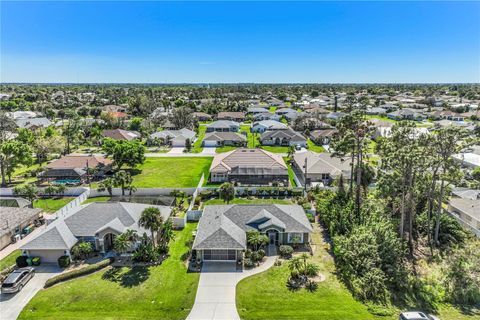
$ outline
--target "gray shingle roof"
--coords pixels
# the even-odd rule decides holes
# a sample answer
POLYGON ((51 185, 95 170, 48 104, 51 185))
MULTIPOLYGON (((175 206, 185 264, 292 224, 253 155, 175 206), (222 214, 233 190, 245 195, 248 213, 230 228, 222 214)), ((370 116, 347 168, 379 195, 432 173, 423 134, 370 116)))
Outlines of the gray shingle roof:
POLYGON ((0 207, 0 236, 1 236, 15 230, 16 227, 40 215, 42 211, 41 209, 35 209, 24 207, 0 207))
POLYGON ((308 220, 302 207, 297 205, 215 205, 211 206, 206 206, 199 224, 197 234, 193 245, 193 249, 246 249, 246 232, 252 230, 264 230, 270 227, 276 227, 282 229, 283 232, 293 232, 310 233, 312 228, 308 220))
POLYGON ((37 249, 48 250, 57 249, 67 250, 71 248, 78 240, 72 233, 63 220, 57 220, 47 227, 46 231, 43 232, 21 247, 22 250, 33 250, 37 249))

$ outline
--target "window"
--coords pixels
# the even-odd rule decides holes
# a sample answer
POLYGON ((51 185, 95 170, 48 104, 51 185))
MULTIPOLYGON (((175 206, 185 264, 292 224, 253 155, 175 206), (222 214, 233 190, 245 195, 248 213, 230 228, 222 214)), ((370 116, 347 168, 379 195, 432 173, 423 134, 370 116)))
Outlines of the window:
POLYGON ((303 233, 288 233, 288 243, 303 243, 303 233))

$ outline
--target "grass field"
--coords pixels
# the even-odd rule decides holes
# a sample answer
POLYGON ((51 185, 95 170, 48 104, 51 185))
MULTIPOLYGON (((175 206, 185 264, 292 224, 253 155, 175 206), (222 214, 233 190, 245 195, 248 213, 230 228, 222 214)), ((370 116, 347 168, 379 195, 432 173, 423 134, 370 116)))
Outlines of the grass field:
POLYGON ((197 138, 194 143, 191 150, 191 153, 199 153, 203 150, 202 143, 205 136, 206 130, 206 125, 199 125, 198 131, 197 138))
POLYGON ((139 173, 133 175, 133 185, 139 188, 148 188, 163 187, 167 188, 172 187, 176 187, 180 188, 185 187, 196 187, 201 177, 204 172, 206 180, 208 178, 209 170, 212 159, 211 157, 169 157, 167 158, 147 158, 143 165, 138 166, 139 173))
POLYGON ((16 263, 16 258, 21 255, 21 250, 16 250, 14 251, 2 259, 0 261, 0 271, 4 270, 4 269, 8 268, 16 263))
POLYGON ((283 157, 283 159, 287 165, 288 167, 288 171, 289 179, 291 187, 296 187, 297 185, 294 178, 295 175, 292 168, 290 163, 288 157, 283 157))
POLYGON ((82 204, 86 204, 94 202, 107 202, 112 198, 108 196, 100 196, 102 197, 97 197, 89 198, 83 202, 82 203, 82 204))
POLYGON ((308 150, 319 153, 325 152, 326 150, 321 146, 316 145, 311 139, 309 139, 307 140, 308 150))
POLYGON ((59 199, 54 198, 44 199, 38 199, 34 201, 33 206, 35 208, 39 208, 44 210, 44 211, 49 213, 53 213, 60 209, 73 200, 73 198, 71 197, 65 197, 61 198, 57 198, 59 199))
POLYGON ((287 154, 289 149, 288 147, 276 146, 261 146, 261 149, 263 149, 270 152, 275 153, 282 153, 287 154))
POLYGON ((176 232, 174 241, 170 244, 169 256, 160 266, 148 267, 124 268, 110 268, 91 275, 57 285, 48 289, 41 290, 28 304, 20 314, 19 319, 149 319, 185 319, 193 305, 199 278, 199 273, 188 273, 186 267, 181 258, 188 250, 186 243, 192 236, 192 231, 196 229, 196 224, 188 223, 183 231, 176 232))
MULTIPOLYGON (((286 199, 261 198, 250 200, 251 199, 241 198, 236 198, 229 202, 229 204, 292 204, 294 203, 290 200, 286 199)), ((220 205, 227 204, 221 199, 210 199, 203 204, 206 205, 220 205)))

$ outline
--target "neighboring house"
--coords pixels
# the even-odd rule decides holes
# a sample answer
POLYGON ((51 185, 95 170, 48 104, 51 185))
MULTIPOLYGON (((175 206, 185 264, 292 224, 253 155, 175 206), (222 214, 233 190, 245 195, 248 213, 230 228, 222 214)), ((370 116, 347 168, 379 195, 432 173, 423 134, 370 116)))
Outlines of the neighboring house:
POLYGON ((151 139, 163 139, 170 142, 168 143, 173 147, 186 147, 186 141, 188 138, 192 144, 195 140, 195 136, 196 136, 195 132, 186 128, 179 130, 166 130, 153 133, 150 136, 151 139))
POLYGON ((102 107, 103 111, 108 112, 120 112, 125 113, 127 110, 128 106, 124 105, 106 105, 102 107))
POLYGON ((102 135, 106 138, 110 138, 116 140, 128 140, 128 141, 140 138, 141 137, 140 133, 133 131, 129 131, 121 129, 115 129, 111 130, 103 130, 102 135))
POLYGON ((281 120, 281 116, 278 115, 273 113, 267 112, 263 113, 259 113, 254 115, 253 116, 254 121, 258 121, 269 120, 279 121, 281 120))
POLYGON ((398 110, 387 114, 387 117, 394 120, 410 120, 421 121, 426 118, 425 117, 425 116, 412 109, 405 108, 405 109, 398 110))
POLYGON ((235 132, 208 132, 205 136, 202 143, 204 147, 210 147, 231 146, 246 146, 247 142, 247 139, 245 135, 235 132))
POLYGON ((115 237, 129 229, 135 230, 140 236, 146 233, 149 237, 150 231, 142 228, 137 224, 140 218, 143 210, 150 207, 154 207, 159 209, 164 220, 169 218, 171 211, 171 207, 135 203, 115 202, 107 202, 103 203, 91 203, 85 206, 80 207, 75 211, 73 211, 65 217, 61 217, 54 221, 40 234, 21 247, 25 255, 30 256, 36 256, 40 257, 42 262, 52 263, 57 261, 60 256, 65 255, 70 256, 70 250, 77 242, 82 241, 91 243, 95 251, 104 253, 112 250, 115 237))
POLYGON ((307 185, 317 182, 321 182, 325 185, 330 185, 332 181, 338 179, 342 175, 345 180, 350 180, 351 169, 350 160, 347 158, 340 158, 334 157, 329 153, 316 153, 309 151, 305 152, 295 153, 293 157, 293 166, 295 171, 299 173, 302 180, 306 181, 307 185))
POLYGON ((477 195, 477 199, 461 198, 454 198, 450 199, 448 207, 448 212, 459 219, 465 224, 472 228, 478 237, 480 237, 480 199, 477 195))
POLYGON ((194 112, 193 115, 193 117, 199 121, 203 122, 207 121, 211 121, 212 120, 212 116, 206 113, 200 112, 194 112))
POLYGON ((442 119, 454 121, 459 121, 463 122, 465 119, 466 118, 462 115, 458 113, 448 110, 443 110, 439 111, 435 111, 430 114, 430 117, 433 119, 442 119))
POLYGON ((370 115, 386 115, 387 111, 386 109, 378 107, 369 107, 371 108, 367 108, 366 113, 370 115))
POLYGON ((386 110, 389 112, 397 109, 398 107, 398 106, 393 104, 388 103, 384 104, 383 104, 378 107, 386 110))
POLYGON ((288 168, 283 159, 280 155, 269 152, 262 149, 243 149, 243 148, 224 153, 217 154, 214 158, 210 168, 210 181, 214 183, 218 183, 227 181, 236 182, 243 185, 268 185, 277 182, 287 185, 289 184, 288 168))
POLYGON ((394 124, 394 123, 382 119, 372 118, 374 119, 369 119, 368 121, 375 129, 371 137, 372 139, 376 139, 378 137, 387 137, 391 134, 391 130, 394 124))
POLYGON ((34 225, 39 224, 39 221, 42 211, 41 209, 35 209, 24 207, 5 207, 1 206, 0 209, 0 250, 4 248, 10 244, 15 236, 16 235, 22 235, 25 228, 29 228, 32 224, 34 225))
POLYGON ((16 207, 20 208, 29 207, 31 206, 31 202, 24 198, 18 197, 0 197, 0 207, 16 207))
POLYGON ((313 105, 312 105, 307 106, 309 107, 305 106, 305 111, 306 113, 317 114, 323 117, 324 116, 328 115, 331 112, 319 106, 313 105))
POLYGON ((266 108, 260 107, 249 107, 247 110, 247 114, 251 114, 253 115, 257 114, 269 112, 268 111, 266 108))
POLYGON ((293 109, 289 108, 283 108, 275 110, 275 114, 282 116, 291 121, 291 120, 295 120, 300 114, 299 112, 293 109))
POLYGON ((336 121, 343 117, 344 115, 345 117, 345 113, 341 112, 333 112, 329 113, 326 117, 328 119, 336 121))
POLYGON ((269 104, 269 105, 279 107, 284 105, 284 102, 282 100, 275 98, 270 98, 265 101, 269 104))
POLYGON ((53 124, 52 123, 49 119, 48 119, 44 117, 41 117, 37 118, 26 118, 16 119, 15 121, 18 128, 24 128, 33 130, 41 128, 46 128, 53 124))
POLYGON ((461 163, 462 166, 473 169, 480 167, 480 155, 472 152, 463 152, 465 153, 456 154, 452 157, 458 162, 461 163))
POLYGON ((233 121, 225 120, 217 120, 207 125, 206 130, 206 132, 238 132, 240 127, 239 123, 233 121))
POLYGON ((275 130, 284 130, 288 128, 286 124, 277 121, 271 120, 265 120, 263 121, 256 122, 252 125, 251 130, 251 132, 256 133, 262 133, 268 130, 272 131, 275 130))
POLYGON ((7 112, 6 115, 7 116, 14 120, 21 119, 26 119, 33 118, 37 117, 37 114, 35 112, 31 111, 17 111, 13 112, 7 112))
POLYGON ((262 145, 273 146, 297 146, 297 145, 301 146, 306 147, 307 143, 307 140, 301 133, 297 132, 290 128, 288 128, 284 130, 267 131, 261 134, 260 139, 262 145))
POLYGON ((333 137, 337 131, 336 129, 328 129, 326 130, 317 130, 311 131, 309 135, 311 139, 315 144, 320 145, 328 145, 333 137))
POLYGON ((113 161, 102 156, 98 155, 66 155, 47 164, 45 171, 39 174, 40 181, 51 181, 74 182, 81 183, 86 182, 89 176, 87 171, 93 170, 92 177, 101 177, 112 170, 112 165, 113 161))
POLYGON ((242 112, 219 112, 217 116, 217 120, 226 120, 238 122, 242 122, 245 121, 245 114, 242 112))
POLYGON ((311 233, 313 230, 302 207, 298 205, 212 205, 206 206, 200 219, 192 249, 196 251, 196 256, 203 261, 236 261, 243 258, 243 251, 247 249, 247 231, 257 231, 268 236, 269 245, 278 245, 307 244, 311 233))

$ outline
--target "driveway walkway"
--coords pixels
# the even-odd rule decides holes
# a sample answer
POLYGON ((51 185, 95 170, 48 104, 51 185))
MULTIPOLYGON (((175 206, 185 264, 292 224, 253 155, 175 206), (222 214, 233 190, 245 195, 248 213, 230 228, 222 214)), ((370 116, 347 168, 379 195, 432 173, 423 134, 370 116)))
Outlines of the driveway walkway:
POLYGON ((15 320, 22 310, 38 291, 43 288, 44 284, 48 279, 61 272, 61 269, 55 265, 44 265, 35 267, 35 275, 24 287, 21 291, 15 294, 0 294, 0 320, 15 320))
POLYGON ((187 319, 204 320, 240 320, 236 307, 236 286, 239 281, 254 274, 262 272, 272 267, 277 256, 269 256, 263 264, 256 268, 244 271, 236 271, 236 262, 204 262, 201 273, 194 306, 187 319))
POLYGON ((204 147, 201 153, 201 154, 206 155, 215 155, 216 153, 216 147, 204 147))
POLYGON ((169 154, 183 154, 184 148, 182 147, 172 147, 168 153, 169 154))

